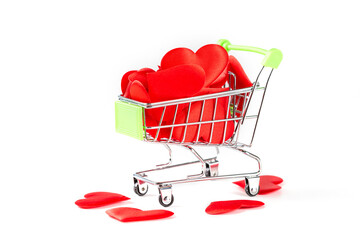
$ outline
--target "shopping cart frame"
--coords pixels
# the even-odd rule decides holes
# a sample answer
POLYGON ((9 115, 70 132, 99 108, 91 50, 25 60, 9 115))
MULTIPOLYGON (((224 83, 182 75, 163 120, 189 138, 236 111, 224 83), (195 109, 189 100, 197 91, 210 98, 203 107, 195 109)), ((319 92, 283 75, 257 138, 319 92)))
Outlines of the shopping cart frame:
POLYGON ((167 163, 158 165, 152 169, 137 172, 133 174, 134 184, 134 190, 137 195, 142 196, 147 193, 149 184, 158 187, 160 204, 166 207, 170 206, 174 200, 172 192, 172 185, 181 183, 234 178, 245 178, 245 191, 250 196, 256 196, 259 191, 259 176, 261 172, 261 161, 259 157, 252 153, 244 149, 252 146, 258 122, 269 80, 273 72, 274 68, 278 67, 282 59, 282 55, 279 49, 266 50, 259 48, 236 45, 231 45, 228 40, 220 40, 219 44, 224 47, 227 51, 232 50, 249 51, 259 53, 265 55, 261 68, 252 87, 241 89, 236 89, 236 77, 233 73, 229 72, 229 79, 228 83, 229 91, 193 97, 153 103, 144 103, 126 98, 120 95, 115 105, 116 113, 116 131, 128 135, 147 142, 162 143, 168 151, 169 155, 169 159, 167 163), (254 172, 219 175, 218 169, 219 163, 217 157, 219 153, 219 147, 226 147, 235 150, 256 161, 258 169, 254 172), (172 168, 201 163, 201 171, 199 174, 189 175, 185 178, 163 181, 155 181, 148 178, 148 173, 172 168), (191 151, 191 152, 198 160, 173 165, 172 160, 172 151, 169 145, 180 145, 191 151), (245 143, 239 141, 240 130, 246 119, 251 119, 255 120, 251 138, 249 142, 245 143), (146 111, 151 109, 162 109, 162 112, 159 125, 155 126, 148 126, 146 122, 146 111), (204 159, 193 147, 198 145, 201 146, 211 146, 215 147, 217 153, 215 157, 204 159), (218 100, 227 98, 227 112, 230 112, 230 116, 226 115, 225 119, 215 119, 218 100), (262 90, 261 101, 256 115, 247 115, 254 93, 262 90), (214 115, 212 120, 202 121, 203 111, 206 101, 215 101, 214 115), (202 103, 201 114, 199 121, 193 122, 188 122, 191 106, 197 102, 202 103), (219 143, 212 143, 214 125, 223 123, 225 126, 223 133, 223 140, 219 143), (187 117, 184 123, 175 123, 178 107, 188 103, 187 117), (201 141, 199 137, 201 127, 211 123, 211 134, 208 142, 201 141), (172 124, 163 124, 163 119, 166 112, 171 107, 175 107, 174 118, 172 124), (196 139, 192 141, 185 142, 186 130, 191 127, 197 126, 196 139), (173 129, 180 127, 184 128, 183 136, 182 140, 176 140, 172 139, 173 129), (234 123, 234 132, 229 139, 225 139, 227 125, 230 121, 234 123), (263 87, 261 86, 259 80, 264 71, 265 66, 271 68, 263 87), (170 137, 161 138, 159 132, 163 129, 170 129, 170 137), (148 130, 156 130, 156 136, 149 135, 148 130))

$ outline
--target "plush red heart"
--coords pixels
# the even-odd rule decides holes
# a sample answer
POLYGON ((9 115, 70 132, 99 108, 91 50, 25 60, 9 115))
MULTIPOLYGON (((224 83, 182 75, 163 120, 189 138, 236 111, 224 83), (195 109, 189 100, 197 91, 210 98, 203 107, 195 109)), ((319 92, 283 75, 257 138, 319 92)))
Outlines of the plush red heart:
MULTIPOLYGON (((148 83, 149 95, 153 103, 154 102, 163 101, 176 99, 190 97, 194 95, 201 90, 204 84, 205 78, 205 74, 203 70, 200 66, 192 64, 186 64, 184 65, 177 66, 167 69, 158 71, 147 75, 148 79, 148 83)), ((162 126, 166 123, 171 123, 175 116, 176 105, 171 106, 167 106, 164 115, 162 119, 162 126)), ((162 107, 147 110, 147 114, 151 116, 151 118, 160 121, 164 108, 162 107)), ((181 112, 182 108, 186 105, 180 104, 178 107, 177 112, 181 112)))
POLYGON ((204 95, 208 94, 211 94, 223 92, 228 91, 231 89, 229 88, 213 88, 209 87, 211 88, 203 88, 195 95, 198 96, 204 95))
POLYGON ((152 210, 144 211, 139 209, 127 207, 118 207, 120 208, 116 208, 108 210, 106 212, 109 216, 113 218, 122 222, 141 221, 159 219, 166 218, 172 216, 174 213, 170 211, 166 210, 152 210))
POLYGON ((133 73, 128 76, 129 81, 134 82, 132 81, 136 81, 134 80, 140 81, 147 91, 148 87, 147 74, 155 72, 153 69, 147 68, 143 68, 137 71, 138 72, 133 73))
POLYGON ((138 71, 134 70, 130 70, 132 71, 129 71, 123 75, 121 82, 121 89, 123 94, 125 95, 127 88, 129 84, 129 75, 133 74, 131 73, 135 73, 138 71))
POLYGON ((146 74, 148 73, 155 72, 153 69, 149 68, 143 68, 139 70, 133 70, 129 71, 123 75, 121 82, 121 89, 124 96, 128 88, 131 84, 129 84, 135 80, 137 80, 140 81, 144 86, 146 90, 147 88, 147 79, 146 74))
MULTIPOLYGON (((267 194, 278 190, 281 189, 281 186, 277 185, 283 182, 283 179, 279 177, 270 175, 262 175, 264 176, 260 176, 260 189, 258 194, 267 194)), ((245 180, 241 180, 233 183, 244 189, 245 189, 245 180)))
POLYGON ((228 63, 228 54, 226 50, 221 46, 216 44, 210 44, 202 47, 195 53, 191 50, 187 48, 177 48, 172 50, 165 54, 161 61, 160 69, 167 69, 176 66, 184 64, 196 64, 200 66, 204 69, 206 77, 204 86, 207 87, 211 85, 217 87, 221 87, 225 83, 226 79, 226 75, 228 63))
MULTIPOLYGON (((154 127, 159 126, 159 121, 152 119, 152 117, 148 114, 146 114, 146 127, 154 127)), ((161 128, 158 135, 157 140, 159 140, 163 138, 169 138, 171 129, 169 128, 161 128)), ((156 136, 158 129, 147 129, 146 132, 150 134, 155 140, 156 136)))
MULTIPOLYGON (((228 97, 218 99, 217 104, 215 99, 210 99, 205 101, 204 106, 202 101, 192 103, 190 107, 185 109, 177 116, 175 124, 185 123, 190 108, 189 116, 188 119, 188 123, 192 123, 200 121, 202 106, 203 110, 201 121, 208 121, 213 120, 214 114, 215 104, 216 102, 216 111, 214 120, 218 120, 225 119, 227 114, 230 119, 230 111, 228 111, 228 97)), ((232 136, 234 129, 234 121, 229 121, 226 125, 226 129, 225 138, 223 142, 223 137, 225 126, 225 122, 213 123, 213 128, 211 123, 201 124, 199 136, 199 140, 205 142, 209 142, 214 144, 218 144, 222 143, 227 140, 232 136), (211 136, 211 130, 213 133, 211 136)), ((174 139, 181 141, 184 139, 184 143, 185 142, 191 142, 196 141, 197 133, 199 127, 196 123, 196 125, 189 125, 186 129, 186 134, 185 139, 184 137, 185 127, 175 127, 173 135, 174 139)))
POLYGON ((143 85, 140 81, 136 80, 133 80, 129 88, 130 90, 130 98, 137 101, 145 103, 150 103, 151 101, 150 97, 148 93, 143 85))
POLYGON ((80 199, 75 202, 75 204, 81 208, 86 209, 87 209, 100 207, 131 199, 127 197, 120 194, 108 192, 94 192, 84 195, 84 199, 80 199))
POLYGON ((219 201, 213 202, 206 208, 205 212, 212 215, 215 215, 227 213, 235 210, 238 209, 252 208, 259 207, 264 205, 264 203, 260 201, 248 200, 230 200, 226 201, 219 201))
POLYGON ((194 64, 184 64, 162 70, 152 73, 147 74, 149 94, 153 102, 163 101, 175 99, 182 98, 190 97, 196 94, 204 85, 205 77, 205 73, 203 69, 199 66, 194 64))

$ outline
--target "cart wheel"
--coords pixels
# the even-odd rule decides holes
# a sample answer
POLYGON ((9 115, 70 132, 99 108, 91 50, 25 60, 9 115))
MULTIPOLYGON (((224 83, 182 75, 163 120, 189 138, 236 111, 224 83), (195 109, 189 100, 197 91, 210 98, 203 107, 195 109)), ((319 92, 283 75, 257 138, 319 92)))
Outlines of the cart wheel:
POLYGON ((245 191, 248 196, 252 197, 256 196, 259 192, 260 188, 259 183, 259 177, 255 177, 253 178, 245 178, 245 183, 246 183, 245 187, 245 191))
POLYGON ((259 187, 258 190, 256 193, 251 193, 251 191, 249 189, 249 185, 246 185, 245 187, 245 191, 248 196, 253 197, 257 195, 260 189, 259 187))
POLYGON ((142 196, 144 196, 148 191, 148 185, 147 183, 143 183, 139 184, 139 182, 135 177, 134 179, 134 191, 137 195, 142 196))
POLYGON ((165 197, 165 202, 166 201, 165 203, 163 200, 161 194, 159 196, 159 203, 164 207, 168 207, 172 205, 174 201, 174 197, 171 193, 171 198, 170 202, 167 202, 166 200, 167 200, 166 198, 168 197, 165 197))

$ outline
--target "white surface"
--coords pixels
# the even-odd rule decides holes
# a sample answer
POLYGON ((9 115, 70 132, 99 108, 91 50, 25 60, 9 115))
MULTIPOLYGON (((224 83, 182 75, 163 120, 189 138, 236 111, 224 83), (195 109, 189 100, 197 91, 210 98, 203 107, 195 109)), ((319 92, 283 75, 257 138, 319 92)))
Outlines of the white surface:
MULTIPOLYGON (((359 214, 359 181, 357 176, 359 168, 358 142, 359 128, 358 106, 359 100, 359 38, 356 34, 360 18, 354 1, 303 1, 296 3, 289 1, 180 1, 175 3, 167 1, 97 1, 1 1, 0 6, 0 100, 1 107, 0 128, 0 170, 1 196, 0 201, 1 239, 184 239, 225 239, 229 238, 296 239, 328 237, 354 239, 359 236, 357 218, 359 214), (125 224, 111 219, 103 212, 107 209, 83 210, 76 207, 74 201, 91 191, 107 191, 118 192, 133 198, 130 202, 118 205, 149 209, 161 208, 157 201, 157 189, 151 188, 148 196, 141 198, 132 192, 132 173, 167 160, 167 151, 161 146, 140 142, 115 133, 114 128, 114 101, 119 93, 121 76, 128 70, 149 67, 155 68, 164 54, 172 48, 183 46, 195 50, 207 43, 214 43, 221 38, 226 38, 235 44, 250 45, 269 49, 275 47, 283 51, 284 59, 279 69, 273 74, 252 151, 262 157, 265 174, 274 174, 284 178, 283 189, 275 194, 255 198, 266 202, 264 208, 219 216, 209 216, 203 211, 211 201, 231 199, 248 199, 244 192, 229 181, 206 182, 174 186, 175 203, 170 209, 176 214, 171 219, 125 224)), ((262 57, 246 54, 239 57, 251 77, 258 68, 262 57)), ((224 161, 221 171, 229 170, 232 166, 225 156, 238 157, 225 151, 221 157, 224 161)), ((192 157, 178 148, 174 153, 175 161, 192 157)))

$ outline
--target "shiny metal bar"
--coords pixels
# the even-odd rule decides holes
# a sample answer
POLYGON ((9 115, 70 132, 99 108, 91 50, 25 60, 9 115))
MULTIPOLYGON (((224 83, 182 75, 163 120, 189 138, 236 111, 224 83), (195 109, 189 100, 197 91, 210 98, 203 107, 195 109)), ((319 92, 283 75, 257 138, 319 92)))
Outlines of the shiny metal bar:
POLYGON ((157 168, 160 168, 168 166, 172 164, 172 151, 168 144, 163 144, 168 151, 169 153, 169 161, 167 163, 156 165, 157 168))
MULTIPOLYGON (((163 110, 159 124, 159 126, 161 126, 163 119, 166 109, 166 105, 163 110)), ((160 130, 160 128, 158 128, 154 141, 156 141, 158 137, 160 130)))
MULTIPOLYGON (((148 130, 153 129, 164 128, 177 127, 194 125, 203 124, 217 123, 227 121, 230 119, 219 119, 217 120, 213 120, 197 122, 184 123, 178 124, 165 125, 161 126, 157 126, 147 127, 148 130)), ((257 117, 257 115, 250 115, 245 118, 249 119, 253 119, 257 117)), ((242 117, 237 117, 232 119, 230 120, 242 120, 242 117)))
MULTIPOLYGON (((175 124, 178 107, 178 105, 177 103, 175 110, 174 116, 172 124, 173 125, 175 124)), ((174 127, 172 126, 171 128, 170 135, 168 141, 170 141, 172 137, 174 127)))
POLYGON ((198 129, 196 139, 195 143, 196 141, 196 143, 198 142, 201 129, 201 124, 203 115, 203 111, 205 106, 205 100, 203 100, 202 103, 201 113, 200 116, 198 129))
POLYGON ((187 129, 189 116, 191 108, 191 104, 192 104, 190 101, 188 110, 185 125, 186 123, 185 127, 182 140, 181 142, 183 143, 185 139, 187 129))
MULTIPOLYGON (((253 83, 253 87, 250 94, 249 100, 247 102, 244 114, 242 115, 245 116, 246 116, 248 108, 248 104, 249 105, 251 101, 253 96, 254 90, 256 87, 258 83, 259 78, 264 68, 264 66, 263 66, 260 71, 256 79, 255 83, 253 83)), ((244 122, 244 119, 241 121, 244 122)), ((244 110, 245 109, 241 110, 244 111, 244 110)))
POLYGON ((145 103, 126 98, 120 95, 118 97, 119 100, 126 102, 143 107, 147 109, 156 108, 172 105, 186 103, 205 100, 212 99, 219 97, 224 97, 230 95, 237 95, 241 93, 244 93, 252 91, 253 87, 248 87, 250 88, 246 88, 233 90, 222 92, 217 93, 198 96, 186 98, 172 100, 153 103, 145 103))
POLYGON ((213 132, 214 126, 214 122, 216 115, 217 106, 218 98, 216 98, 214 108, 213 116, 212 120, 213 122, 211 124, 210 138, 209 143, 213 142, 212 141, 213 132))
POLYGON ((258 112, 256 121, 253 132, 251 140, 249 145, 252 146, 252 145, 254 138, 257 127, 258 122, 260 115, 263 103, 265 96, 265 95, 269 81, 269 80, 271 77, 272 73, 274 69, 272 69, 268 77, 265 85, 264 90, 262 97, 262 98, 258 112))

